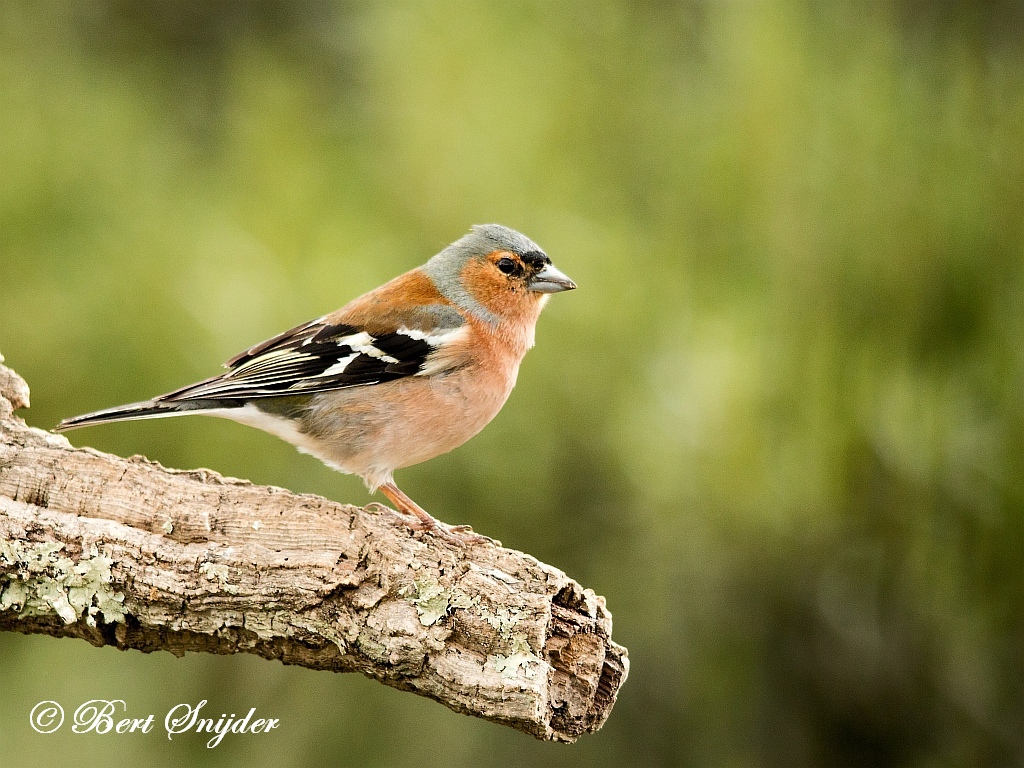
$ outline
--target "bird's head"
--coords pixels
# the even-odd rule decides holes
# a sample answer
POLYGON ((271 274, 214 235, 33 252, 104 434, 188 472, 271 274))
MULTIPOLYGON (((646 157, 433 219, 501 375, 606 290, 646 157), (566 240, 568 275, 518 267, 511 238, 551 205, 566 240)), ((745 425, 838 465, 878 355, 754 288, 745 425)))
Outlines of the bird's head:
POLYGON ((575 289, 577 285, 554 266, 542 249, 519 232, 497 224, 472 226, 470 233, 446 248, 427 262, 423 269, 443 295, 458 306, 493 324, 509 320, 535 321, 549 294, 575 289))

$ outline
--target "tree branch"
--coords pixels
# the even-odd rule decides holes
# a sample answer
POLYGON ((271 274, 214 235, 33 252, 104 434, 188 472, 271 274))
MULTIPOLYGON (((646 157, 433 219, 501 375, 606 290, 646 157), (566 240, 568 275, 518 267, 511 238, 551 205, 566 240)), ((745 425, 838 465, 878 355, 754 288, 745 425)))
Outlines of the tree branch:
POLYGON ((529 555, 487 544, 463 549, 426 534, 409 532, 389 510, 373 505, 363 509, 225 477, 208 470, 172 471, 139 456, 125 459, 86 448, 73 448, 64 437, 28 427, 11 412, 28 406, 28 387, 14 372, 0 364, 0 630, 83 638, 92 643, 145 651, 249 653, 315 669, 361 672, 386 684, 433 698, 454 710, 512 726, 542 739, 570 741, 602 727, 628 671, 626 649, 611 641, 612 621, 603 598, 529 555))

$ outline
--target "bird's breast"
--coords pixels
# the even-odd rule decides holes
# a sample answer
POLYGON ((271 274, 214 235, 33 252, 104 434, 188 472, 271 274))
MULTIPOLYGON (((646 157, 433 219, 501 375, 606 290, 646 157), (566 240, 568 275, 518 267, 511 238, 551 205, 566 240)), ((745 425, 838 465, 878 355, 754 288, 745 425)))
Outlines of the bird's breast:
POLYGON ((373 486, 376 477, 388 477, 393 470, 422 462, 458 447, 480 431, 500 411, 515 383, 519 365, 489 366, 473 362, 462 368, 427 377, 409 377, 382 384, 325 392, 315 396, 304 420, 303 432, 315 446, 311 450, 308 445, 303 448, 343 471, 361 475, 373 486))

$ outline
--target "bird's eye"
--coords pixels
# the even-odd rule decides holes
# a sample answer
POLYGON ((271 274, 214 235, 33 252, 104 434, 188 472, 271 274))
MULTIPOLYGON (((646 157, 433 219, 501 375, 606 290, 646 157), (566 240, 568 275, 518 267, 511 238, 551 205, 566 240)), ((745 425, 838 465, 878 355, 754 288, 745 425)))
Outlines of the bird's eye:
POLYGON ((502 258, 495 263, 500 271, 506 274, 512 274, 516 269, 516 264, 512 259, 506 258, 502 258))

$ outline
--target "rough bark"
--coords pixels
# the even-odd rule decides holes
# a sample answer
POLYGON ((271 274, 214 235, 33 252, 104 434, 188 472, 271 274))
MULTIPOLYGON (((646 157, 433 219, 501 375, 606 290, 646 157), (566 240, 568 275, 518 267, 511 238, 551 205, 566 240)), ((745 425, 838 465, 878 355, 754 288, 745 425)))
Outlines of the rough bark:
POLYGON ((570 741, 602 727, 628 671, 626 649, 611 641, 612 620, 602 597, 526 554, 488 544, 462 548, 403 527, 389 510, 373 505, 364 509, 225 477, 208 470, 176 471, 139 457, 127 459, 73 446, 62 436, 28 427, 11 411, 28 406, 28 387, 14 372, 0 364, 0 630, 83 638, 94 644, 145 651, 248 653, 316 669, 360 672, 391 686, 430 697, 454 710, 511 726, 542 739, 570 741))

